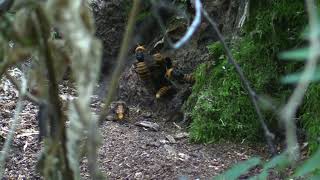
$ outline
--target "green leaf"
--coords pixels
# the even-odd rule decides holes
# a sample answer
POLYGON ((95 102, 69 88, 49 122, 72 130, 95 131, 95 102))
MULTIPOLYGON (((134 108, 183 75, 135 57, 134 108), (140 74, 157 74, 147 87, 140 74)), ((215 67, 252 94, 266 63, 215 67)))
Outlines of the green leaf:
MULTIPOLYGON (((283 153, 279 155, 274 157, 268 162, 264 164, 263 170, 259 175, 255 177, 255 179, 262 180, 267 179, 268 175, 269 175, 268 173, 269 169, 277 167, 281 168, 284 167, 289 164, 289 161, 286 153, 283 153)), ((252 180, 254 180, 253 178, 252 180)))
POLYGON ((308 60, 309 52, 309 48, 300 48, 302 49, 298 49, 285 52, 279 54, 279 58, 285 60, 303 61, 305 61, 307 58, 308 60))
POLYGON ((245 173, 253 167, 259 165, 261 161, 260 158, 255 157, 245 161, 237 164, 230 169, 225 172, 217 177, 213 178, 213 180, 231 180, 236 179, 240 176, 245 173))
MULTIPOLYGON (((281 79, 281 82, 285 84, 289 84, 296 83, 300 80, 302 73, 303 72, 296 72, 298 73, 294 73, 286 76, 281 79)), ((311 77, 311 82, 319 81, 320 79, 320 68, 317 68, 317 69, 313 75, 312 79, 311 77)))
POLYGON ((288 158, 287 153, 283 153, 274 157, 268 162, 264 164, 264 168, 262 169, 268 169, 273 168, 277 166, 280 167, 278 166, 282 167, 286 166, 289 162, 288 158))
MULTIPOLYGON (((302 38, 305 39, 309 39, 310 37, 309 38, 310 34, 310 26, 308 25, 305 29, 302 34, 302 38)), ((317 31, 315 35, 317 37, 319 37, 320 35, 320 22, 318 22, 317 25, 317 31)))
POLYGON ((319 180, 320 179, 320 175, 317 175, 313 176, 307 179, 310 180, 319 180))
POLYGON ((307 161, 303 163, 303 165, 299 167, 296 171, 294 175, 294 177, 300 177, 310 173, 314 171, 315 170, 320 168, 320 147, 315 154, 309 159, 307 161))

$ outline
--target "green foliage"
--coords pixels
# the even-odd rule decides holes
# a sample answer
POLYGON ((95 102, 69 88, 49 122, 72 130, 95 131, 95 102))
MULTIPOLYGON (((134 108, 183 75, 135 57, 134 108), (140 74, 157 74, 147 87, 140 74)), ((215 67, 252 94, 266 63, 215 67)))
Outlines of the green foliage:
MULTIPOLYGON (((233 55, 243 70, 245 75, 258 94, 267 94, 273 97, 283 99, 289 94, 285 87, 281 86, 279 78, 288 71, 295 67, 295 64, 288 65, 278 60, 277 54, 282 50, 291 48, 302 41, 298 38, 307 22, 304 12, 304 2, 297 0, 293 2, 289 0, 282 1, 257 1, 257 3, 251 2, 255 6, 250 7, 250 19, 245 26, 242 38, 236 42, 232 42, 232 51, 233 55)), ((190 112, 193 119, 190 129, 192 140, 200 142, 210 142, 222 139, 236 140, 243 139, 253 140, 262 139, 260 126, 255 112, 247 94, 242 85, 239 78, 234 69, 224 56, 222 46, 218 43, 207 46, 216 61, 216 65, 204 64, 200 65, 196 72, 196 83, 193 88, 193 92, 186 105, 186 109, 190 112)), ((265 114, 271 125, 276 126, 276 122, 272 121, 272 117, 265 114)))
POLYGON ((288 166, 289 165, 289 161, 286 153, 283 153, 274 157, 269 161, 264 163, 261 173, 251 178, 252 179, 259 179, 257 180, 267 179, 270 170, 276 168, 279 170, 281 170, 288 166))
MULTIPOLYGON (((302 74, 302 72, 296 72, 298 73, 294 73, 287 75, 280 80, 284 83, 292 84, 290 83, 296 83, 300 81, 302 74)), ((320 79, 320 68, 317 68, 315 72, 313 74, 311 80, 310 78, 311 82, 319 81, 320 79)))
POLYGON ((245 173, 252 168, 257 165, 260 164, 260 159, 258 158, 252 158, 250 159, 240 163, 233 167, 232 168, 221 175, 217 177, 214 178, 214 180, 227 180, 236 179, 240 176, 245 173))
POLYGON ((281 53, 279 56, 280 59, 288 60, 293 61, 291 60, 300 61, 305 61, 307 58, 309 54, 309 48, 302 48, 300 49, 296 49, 294 50, 281 53))
POLYGON ((320 113, 319 109, 320 105, 320 84, 312 84, 306 93, 303 106, 302 107, 302 112, 301 118, 303 126, 306 130, 309 143, 309 148, 311 152, 314 152, 319 146, 320 126, 320 113))
MULTIPOLYGON (((317 148, 319 143, 320 129, 320 112, 319 110, 320 104, 319 100, 320 96, 320 84, 311 84, 311 85, 306 93, 304 103, 302 107, 301 115, 301 123, 306 130, 308 139, 310 146, 309 145, 310 152, 314 152, 317 148)), ((310 50, 309 46, 304 48, 297 49, 282 53, 278 56, 282 59, 294 61, 299 61, 303 62, 308 60, 310 50)), ((297 83, 301 78, 302 72, 296 72, 285 76, 282 80, 283 83, 297 83)), ((320 81, 320 66, 318 66, 315 71, 312 77, 311 82, 320 81)), ((302 38, 305 38, 311 35, 308 29, 303 32, 302 38)), ((318 26, 318 31, 316 32, 320 32, 320 26, 318 26)), ((315 34, 319 37, 319 33, 315 34)))
POLYGON ((220 42, 216 42, 207 46, 208 49, 210 54, 216 59, 223 59, 224 51, 224 49, 221 43, 220 42))
MULTIPOLYGON (((277 170, 282 170, 290 166, 288 159, 288 153, 283 153, 274 157, 268 162, 261 162, 259 158, 255 157, 235 165, 231 168, 220 175, 214 178, 214 180, 219 179, 226 179, 231 180, 236 179, 240 176, 246 173, 250 169, 258 165, 262 165, 262 170, 259 174, 249 179, 254 180, 264 180, 268 179, 270 169, 277 170)), ((319 148, 318 151, 309 159, 303 162, 297 167, 294 169, 294 175, 290 178, 295 179, 293 178, 310 177, 307 179, 316 179, 320 177, 319 170, 320 152, 319 148)))
POLYGON ((317 173, 317 170, 320 170, 319 168, 320 168, 319 164, 320 160, 320 147, 317 152, 309 159, 298 168, 297 169, 294 175, 295 177, 304 176, 311 173, 316 173, 314 174, 320 175, 318 171, 317 173))

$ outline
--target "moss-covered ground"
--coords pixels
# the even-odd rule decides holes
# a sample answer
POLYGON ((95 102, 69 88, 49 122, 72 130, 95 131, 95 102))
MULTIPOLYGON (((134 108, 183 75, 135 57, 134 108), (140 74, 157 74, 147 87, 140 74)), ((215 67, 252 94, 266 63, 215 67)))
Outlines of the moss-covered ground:
MULTIPOLYGON (((295 71, 302 67, 302 64, 285 62, 278 59, 278 55, 280 52, 299 47, 306 44, 300 37, 303 30, 307 25, 307 15, 304 8, 304 2, 299 0, 266 1, 252 0, 251 3, 249 19, 242 30, 240 37, 235 40, 229 42, 234 57, 241 67, 252 86, 258 94, 271 97, 277 105, 283 104, 291 93, 293 86, 281 84, 280 78, 285 75, 295 71)), ((186 111, 190 112, 193 121, 190 127, 191 139, 197 142, 215 142, 224 139, 232 140, 236 141, 241 140, 257 141, 262 139, 263 132, 258 121, 257 116, 249 99, 248 94, 243 87, 239 78, 231 64, 229 64, 224 54, 222 46, 217 42, 208 46, 210 52, 214 58, 212 62, 201 64, 195 73, 197 81, 193 88, 192 94, 185 105, 186 111)), ((299 112, 301 117, 298 121, 301 121, 302 127, 306 128, 310 140, 318 137, 320 131, 319 96, 320 88, 319 84, 313 84, 307 93, 305 102, 299 112)), ((277 115, 267 110, 264 112, 268 125, 275 131, 279 131, 277 115)), ((316 142, 312 140, 313 147, 316 142)))

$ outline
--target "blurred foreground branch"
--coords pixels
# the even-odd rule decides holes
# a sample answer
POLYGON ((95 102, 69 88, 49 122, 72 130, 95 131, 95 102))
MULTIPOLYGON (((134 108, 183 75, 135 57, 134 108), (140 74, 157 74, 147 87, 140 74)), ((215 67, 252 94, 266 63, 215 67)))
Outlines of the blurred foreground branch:
POLYGON ((310 34, 309 38, 310 46, 309 57, 307 62, 304 68, 304 70, 298 84, 294 91, 292 95, 285 106, 282 110, 281 114, 281 119, 283 120, 286 127, 287 147, 287 151, 291 160, 295 160, 295 161, 299 159, 299 145, 297 140, 295 116, 298 108, 302 102, 305 93, 307 89, 316 70, 317 64, 318 59, 320 55, 320 50, 319 52, 320 47, 318 25, 319 21, 317 13, 317 7, 314 0, 306 0, 307 10, 309 15, 310 29, 310 34))
MULTIPOLYGON (((26 91, 24 96, 23 99, 25 99, 37 105, 41 104, 40 103, 40 100, 39 99, 28 92, 26 91)), ((17 79, 11 75, 10 75, 6 70, 5 75, 12 83, 18 90, 21 89, 21 86, 17 79)))
POLYGON ((35 12, 38 18, 38 25, 39 25, 38 29, 39 42, 41 49, 42 54, 44 59, 46 68, 48 72, 49 88, 48 87, 49 101, 49 109, 51 109, 50 116, 49 116, 51 140, 53 140, 53 144, 57 144, 51 146, 55 150, 51 150, 64 162, 61 172, 65 178, 69 179, 73 179, 73 174, 70 167, 69 162, 67 158, 66 137, 66 123, 65 125, 66 120, 63 115, 62 109, 62 105, 59 99, 59 95, 58 84, 56 76, 55 77, 54 61, 49 43, 48 42, 50 35, 50 24, 46 14, 44 11, 43 6, 40 4, 36 7, 35 12), (59 153, 60 150, 63 153, 59 153), (56 145, 59 144, 59 146, 56 145))
POLYGON ((95 28, 93 15, 89 8, 88 2, 84 0, 57 0, 48 2, 46 9, 51 18, 52 22, 59 31, 62 34, 66 44, 66 49, 68 49, 72 73, 75 81, 78 94, 78 98, 68 103, 68 119, 70 123, 67 132, 67 157, 75 179, 80 179, 80 160, 83 155, 82 151, 84 146, 87 153, 88 165, 89 172, 92 179, 101 179, 102 177, 97 166, 97 160, 98 136, 97 117, 93 115, 90 106, 91 99, 97 80, 100 68, 102 51, 102 44, 95 36, 95 28))

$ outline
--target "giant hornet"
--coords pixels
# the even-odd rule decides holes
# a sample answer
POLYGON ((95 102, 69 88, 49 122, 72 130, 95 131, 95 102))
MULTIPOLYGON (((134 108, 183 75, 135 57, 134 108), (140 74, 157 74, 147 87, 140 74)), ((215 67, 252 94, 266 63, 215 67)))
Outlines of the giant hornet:
POLYGON ((188 74, 183 74, 180 70, 172 68, 168 68, 166 72, 166 78, 170 79, 171 80, 176 80, 180 82, 185 83, 194 84, 195 80, 195 79, 192 73, 188 74))
POLYGON ((107 120, 112 121, 122 121, 128 118, 129 116, 129 109, 125 102, 120 100, 121 101, 116 101, 111 103, 110 108, 110 113, 107 117, 107 120))
POLYGON ((167 62, 165 57, 159 53, 157 53, 152 56, 145 54, 146 49, 142 46, 138 46, 135 50, 136 59, 137 61, 135 64, 135 70, 139 76, 141 80, 145 82, 146 87, 153 92, 156 93, 156 98, 159 98, 164 96, 168 93, 170 88, 166 88, 167 86, 170 87, 171 85, 170 81, 168 81, 165 77, 167 62))
POLYGON ((156 94, 156 98, 158 99, 164 96, 169 94, 171 90, 172 92, 173 88, 172 86, 164 86, 158 90, 156 94))
POLYGON ((144 52, 146 51, 144 47, 142 46, 138 46, 135 50, 137 62, 135 64, 135 69, 139 76, 143 81, 147 81, 150 80, 150 72, 148 67, 145 61, 144 52))

